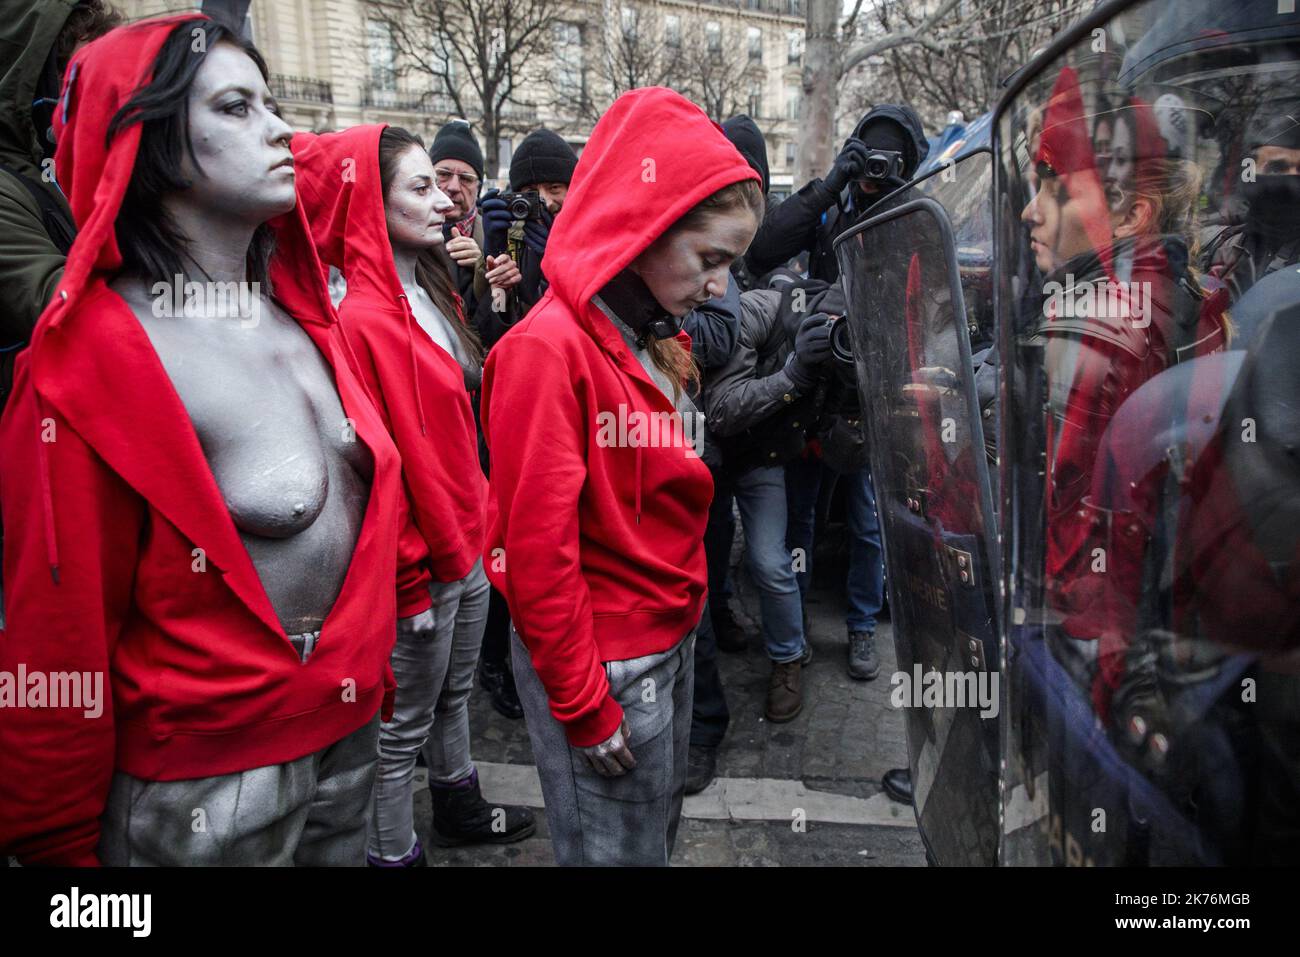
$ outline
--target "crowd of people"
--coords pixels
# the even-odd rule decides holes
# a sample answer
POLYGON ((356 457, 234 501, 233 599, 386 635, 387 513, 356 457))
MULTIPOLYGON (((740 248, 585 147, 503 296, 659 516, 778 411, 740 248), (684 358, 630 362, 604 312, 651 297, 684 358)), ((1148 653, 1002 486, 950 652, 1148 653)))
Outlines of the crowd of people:
MULTIPOLYGON (((475 676, 502 716, 525 720, 543 790, 549 835, 559 864, 668 864, 685 796, 709 785, 730 719, 717 656, 748 645, 727 600, 737 513, 771 669, 764 716, 791 722, 804 708, 802 670, 811 657, 808 599, 818 508, 832 482, 842 490, 847 520, 845 667, 853 680, 876 678, 884 564, 858 388, 831 345, 835 321, 847 311, 831 242, 912 178, 929 149, 920 119, 905 105, 876 106, 857 125, 827 174, 774 203, 763 134, 747 115, 716 124, 680 94, 654 87, 621 95, 594 127, 580 157, 557 133, 536 129, 514 151, 507 190, 485 189, 483 153, 468 123, 448 122, 430 141, 387 124, 296 134, 279 115, 262 55, 233 29, 194 13, 120 24, 101 2, 30 2, 0 92, 11 109, 0 129, 0 312, 4 669, 106 675, 106 706, 93 718, 69 708, 9 710, 0 724, 0 848, 25 862, 63 864, 363 864, 395 868, 426 863, 411 803, 417 763, 426 765, 438 844, 505 843, 534 834, 534 812, 485 800, 473 759, 467 707, 475 676), (184 316, 158 308, 184 298, 184 316)), ((1182 345, 1211 351, 1228 327, 1213 289, 1295 260, 1294 218, 1215 236, 1204 283, 1187 278, 1193 184, 1169 151, 1149 110, 1134 102, 1089 131, 1068 87, 1030 121, 1033 195, 1023 214, 1041 273, 1074 282, 1148 272, 1162 302, 1189 303, 1159 349, 1134 346, 1131 330, 1045 318, 1059 393, 1126 396, 1182 345)), ((1093 529, 1064 477, 1090 473, 1100 431, 1070 418, 1084 405, 1061 401, 1047 561, 1062 614, 1096 623, 1099 597, 1076 589, 1093 529)), ((1299 145, 1272 133, 1260 163, 1296 167, 1299 145)), ((887 791, 909 801, 911 782, 903 769, 887 775, 887 791)))
POLYGON ((715 655, 746 645, 725 597, 737 506, 773 669, 766 717, 787 722, 802 708, 800 669, 810 656, 805 600, 816 503, 829 474, 845 479, 851 531, 848 673, 875 678, 874 625, 882 603, 882 561, 855 389, 833 375, 829 318, 843 312, 822 213, 854 218, 925 158, 925 139, 911 111, 885 107, 867 116, 830 172, 784 205, 771 202, 764 137, 748 116, 718 126, 684 97, 660 87, 626 93, 599 120, 580 156, 555 132, 536 129, 513 152, 507 190, 484 189, 483 153, 465 121, 448 122, 430 141, 387 124, 296 134, 279 115, 262 55, 233 29, 194 13, 123 24, 98 0, 67 6, 33 0, 23 21, 23 56, 4 75, 18 112, 0 182, 0 215, 14 225, 3 253, 5 409, 1 431, 6 667, 107 676, 107 705, 94 720, 68 710, 8 712, 0 730, 9 768, 0 797, 0 844, 25 863, 327 863, 411 867, 427 860, 412 817, 416 764, 426 765, 438 844, 515 842, 536 831, 532 810, 485 801, 472 757, 467 701, 476 675, 501 715, 525 719, 545 796, 549 831, 559 863, 668 863, 685 794, 707 786, 729 718, 715 655), (867 147, 899 156, 886 179, 865 177, 867 147), (784 267, 802 254, 816 263, 806 274, 784 267))

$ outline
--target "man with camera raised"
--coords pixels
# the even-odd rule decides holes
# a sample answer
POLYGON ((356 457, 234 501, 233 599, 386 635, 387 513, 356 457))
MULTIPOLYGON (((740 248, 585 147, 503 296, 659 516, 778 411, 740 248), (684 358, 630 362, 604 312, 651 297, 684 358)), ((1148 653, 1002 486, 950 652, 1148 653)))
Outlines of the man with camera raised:
POLYGON ((920 117, 907 105, 887 104, 869 110, 856 127, 824 179, 814 179, 776 207, 764 219, 744 259, 751 275, 762 276, 805 251, 809 252, 808 278, 831 283, 840 275, 831 243, 839 234, 854 224, 874 203, 909 180, 929 152, 920 117))
POLYGON ((485 345, 489 347, 515 322, 524 316, 543 294, 547 285, 540 268, 552 222, 563 205, 578 157, 568 143, 555 132, 542 128, 528 134, 514 152, 509 170, 509 192, 490 190, 480 203, 486 239, 484 273, 491 291, 476 307, 475 321, 485 345))

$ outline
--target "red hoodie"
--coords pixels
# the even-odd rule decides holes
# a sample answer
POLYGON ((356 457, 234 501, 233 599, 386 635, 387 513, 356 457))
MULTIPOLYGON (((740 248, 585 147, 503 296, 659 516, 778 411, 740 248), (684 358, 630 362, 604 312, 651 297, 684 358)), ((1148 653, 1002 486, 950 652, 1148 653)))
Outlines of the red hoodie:
POLYGON ((17 365, 14 395, 0 424, 0 500, 3 506, 7 630, 0 639, 0 672, 91 672, 103 676, 102 715, 88 718, 82 708, 8 707, 0 708, 0 848, 31 863, 95 864, 100 818, 115 769, 149 780, 179 780, 219 775, 292 760, 326 747, 367 723, 380 707, 390 675, 387 665, 395 637, 397 532, 404 520, 399 458, 363 385, 349 366, 301 207, 273 221, 277 247, 271 274, 277 298, 333 367, 342 406, 374 458, 374 476, 365 515, 344 585, 322 627, 318 646, 305 666, 288 640, 231 518, 187 413, 139 321, 107 282, 121 262, 113 228, 136 158, 142 126, 133 123, 105 146, 110 118, 149 77, 160 46, 173 29, 196 19, 190 14, 127 25, 84 47, 71 62, 56 122, 58 172, 80 229, 58 288, 17 365), (194 571, 196 547, 206 555, 206 572, 194 571))
POLYGON ((708 469, 698 457, 680 447, 602 447, 597 415, 617 416, 625 404, 628 418, 672 413, 673 405, 651 379, 612 323, 591 298, 694 205, 730 183, 760 178, 699 108, 671 90, 647 87, 621 96, 597 123, 574 174, 563 211, 550 234, 542 266, 551 286, 545 296, 490 352, 484 375, 483 422, 492 460, 490 525, 485 560, 489 576, 507 598, 512 618, 572 745, 589 747, 615 732, 623 712, 610 695, 602 662, 638 657, 668 649, 698 622, 707 585, 702 537, 713 487, 708 469))
MULTIPOLYGON (((296 158, 300 199, 323 261, 340 269, 347 280, 347 293, 339 308, 340 325, 358 358, 359 366, 401 455, 413 520, 402 535, 402 560, 423 561, 426 555, 434 578, 445 583, 464 578, 482 553, 487 485, 479 463, 476 425, 460 365, 416 323, 396 271, 388 237, 379 162, 379 144, 384 125, 369 125, 329 134, 297 134, 290 144, 296 158)), ((427 592, 422 605, 400 604, 399 615, 408 616, 429 607, 427 592)), ((460 311, 452 320, 465 321, 460 311)))

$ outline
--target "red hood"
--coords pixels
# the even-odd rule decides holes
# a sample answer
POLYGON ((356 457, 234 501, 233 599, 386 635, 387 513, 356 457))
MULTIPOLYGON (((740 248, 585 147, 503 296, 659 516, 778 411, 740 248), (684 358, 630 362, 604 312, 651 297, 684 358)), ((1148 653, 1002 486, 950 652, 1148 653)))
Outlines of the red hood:
POLYGON ((589 301, 672 224, 699 202, 727 185, 746 179, 762 181, 716 124, 696 105, 670 89, 653 87, 634 90, 619 97, 596 125, 575 170, 562 212, 556 219, 548 239, 542 267, 554 294, 567 303, 587 331, 616 351, 624 345, 617 331, 589 301))
MULTIPOLYGON (((379 146, 384 124, 355 127, 338 133, 295 135, 290 145, 295 157, 300 205, 312 225, 314 242, 323 261, 340 269, 347 282, 347 294, 339 306, 340 326, 355 350, 360 369, 402 457, 414 522, 427 548, 429 565, 438 581, 455 581, 468 573, 481 551, 487 485, 479 464, 476 426, 460 365, 416 325, 396 269, 388 235, 379 160, 379 146)), ((403 533, 408 554, 418 553, 418 541, 403 533)), ((464 321, 460 314, 446 317, 452 321, 464 321)))
POLYGON ((379 163, 379 140, 387 124, 373 124, 325 134, 297 133, 290 142, 295 158, 299 198, 311 227, 315 247, 323 262, 341 270, 347 279, 349 293, 366 289, 395 304, 404 291, 396 272, 388 236, 379 163))

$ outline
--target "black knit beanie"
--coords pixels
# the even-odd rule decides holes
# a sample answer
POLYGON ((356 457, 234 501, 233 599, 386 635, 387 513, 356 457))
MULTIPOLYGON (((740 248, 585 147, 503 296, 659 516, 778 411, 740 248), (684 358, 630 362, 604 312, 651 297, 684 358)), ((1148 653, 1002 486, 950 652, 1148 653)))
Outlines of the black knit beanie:
POLYGON ((463 121, 454 121, 442 127, 437 133, 429 150, 430 159, 436 164, 441 160, 449 158, 463 161, 472 167, 481 182, 483 178, 484 160, 482 151, 468 124, 463 121))
POLYGON ((552 131, 542 128, 529 133, 515 150, 510 164, 509 177, 510 190, 517 191, 528 184, 553 183, 569 184, 579 157, 562 137, 552 131))

